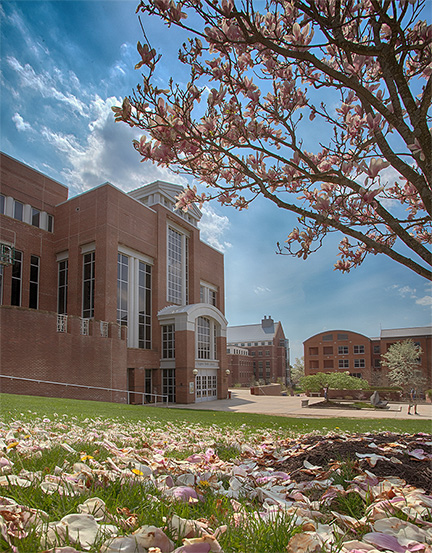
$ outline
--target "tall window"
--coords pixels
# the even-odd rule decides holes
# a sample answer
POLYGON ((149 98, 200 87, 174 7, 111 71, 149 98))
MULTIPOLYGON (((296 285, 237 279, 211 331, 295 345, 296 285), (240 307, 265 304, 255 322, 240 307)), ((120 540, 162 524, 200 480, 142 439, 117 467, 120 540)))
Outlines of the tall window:
POLYGON ((168 402, 176 402, 175 389, 175 369, 162 369, 162 391, 163 395, 168 395, 168 402))
POLYGON ((140 261, 139 260, 138 269, 138 298, 139 302, 138 323, 138 348, 151 349, 151 266, 140 261))
POLYGON ((0 264, 0 305, 2 304, 3 292, 3 281, 4 265, 0 264))
POLYGON ((40 210, 36 209, 37 208, 32 208, 31 212, 32 216, 31 223, 33 226, 39 227, 40 225, 40 210))
POLYGON ((68 259, 58 262, 58 293, 57 312, 60 314, 67 314, 67 301, 68 279, 68 259))
POLYGON ((117 323, 123 326, 127 326, 128 322, 128 288, 129 258, 125 255, 118 253, 118 268, 117 291, 117 323))
POLYGON ((52 215, 48 214, 47 217, 47 228, 48 232, 53 232, 54 217, 52 215))
POLYGON ((0 214, 4 214, 5 212, 5 196, 0 194, 0 214))
POLYGON ((168 325, 162 325, 162 359, 171 359, 175 358, 175 324, 170 324, 168 325))
POLYGON ((94 305, 95 283, 95 251, 84 254, 83 259, 83 303, 82 316, 85 318, 90 318, 94 317, 94 305))
POLYGON ((210 351, 211 353, 210 344, 210 320, 204 317, 199 317, 197 320, 197 341, 198 359, 210 359, 210 351))
POLYGON ((20 202, 16 200, 14 202, 14 218, 20 221, 23 221, 23 210, 24 206, 23 203, 20 202))
POLYGON ((40 266, 40 258, 37 256, 31 255, 30 262, 30 272, 29 295, 29 308, 37 309, 38 307, 39 278, 40 266))
POLYGON ((198 317, 196 323, 197 359, 206 359, 217 360, 217 325, 214 320, 204 317, 198 317))
POLYGON ((23 255, 21 251, 15 250, 15 259, 12 268, 11 296, 11 305, 20 306, 21 304, 22 278, 22 267, 23 255))
POLYGON ((132 255, 126 255, 126 253, 118 252, 117 304, 117 322, 123 326, 127 326, 128 334, 128 347, 147 349, 151 349, 151 290, 152 284, 151 280, 152 272, 152 268, 150 264, 132 255))
POLYGON ((187 305, 189 300, 188 295, 188 239, 186 235, 168 226, 167 259, 167 301, 180 305, 187 305))

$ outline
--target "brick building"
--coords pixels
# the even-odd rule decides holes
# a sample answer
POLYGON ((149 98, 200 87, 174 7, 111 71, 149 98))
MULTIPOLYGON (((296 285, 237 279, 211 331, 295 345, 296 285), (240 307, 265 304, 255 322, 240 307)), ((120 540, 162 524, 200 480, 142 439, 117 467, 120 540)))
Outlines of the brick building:
MULTIPOLYGON (((227 343, 231 351, 233 347, 246 349, 253 360, 253 378, 256 382, 260 380, 270 383, 280 381, 285 384, 289 381, 289 343, 285 336, 281 322, 275 322, 271 317, 264 316, 260 324, 229 326, 227 330, 227 343)), ((244 354, 228 353, 230 367, 240 367, 239 363, 243 360, 244 354), (237 359, 232 357, 238 355, 237 359)), ((230 386, 242 381, 241 377, 235 371, 230 377, 230 386)))
POLYGON ((224 275, 223 254, 200 241, 198 226, 201 213, 194 205, 187 213, 175 211, 175 198, 181 190, 180 186, 158 181, 127 194, 107 183, 69 199, 67 187, 1 153, 0 241, 4 258, 11 249, 14 263, 0 266, 1 390, 6 392, 127 402, 142 402, 142 394, 107 391, 103 388, 145 393, 145 399, 152 401, 155 394, 166 395, 171 402, 187 403, 227 397, 226 321, 224 314, 224 275), (52 382, 42 385, 35 381, 52 382))
POLYGON ((254 384, 255 380, 254 364, 255 360, 253 356, 249 354, 249 350, 246 348, 232 346, 227 347, 228 368, 230 372, 227 385, 232 386, 236 384, 244 387, 248 387, 254 384))
POLYGON ((348 371, 351 375, 366 379, 371 385, 380 386, 385 386, 389 384, 387 374, 381 363, 381 355, 387 352, 389 347, 394 343, 408 339, 412 340, 422 348, 423 354, 420 359, 420 364, 419 368, 426 383, 426 388, 431 388, 432 384, 432 326, 396 329, 382 329, 379 337, 370 338, 358 333, 345 330, 326 331, 315 335, 307 339, 304 343, 304 352, 305 374, 310 375, 320 372, 348 371))

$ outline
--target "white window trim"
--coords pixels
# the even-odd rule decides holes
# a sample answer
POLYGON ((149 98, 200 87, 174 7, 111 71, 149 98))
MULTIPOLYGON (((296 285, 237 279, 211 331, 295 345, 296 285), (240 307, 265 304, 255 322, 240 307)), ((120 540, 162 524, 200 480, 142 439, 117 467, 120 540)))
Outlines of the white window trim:
POLYGON ((147 264, 154 265, 154 260, 153 258, 142 253, 132 249, 126 246, 118 244, 118 252, 129 257, 130 258, 135 258, 147 264))
POLYGON ((96 246, 95 242, 90 242, 92 243, 85 244, 81 246, 81 254, 85 254, 90 253, 95 251, 96 247, 96 246))
POLYGON ((60 252, 57 254, 56 255, 56 261, 59 262, 66 260, 69 258, 69 253, 67 249, 66 251, 60 252))
POLYGON ((210 291, 216 292, 215 293, 217 299, 218 287, 205 281, 200 281, 200 293, 201 291, 201 287, 203 288, 204 294, 204 299, 203 303, 208 303, 206 304, 214 305, 210 301, 210 291))

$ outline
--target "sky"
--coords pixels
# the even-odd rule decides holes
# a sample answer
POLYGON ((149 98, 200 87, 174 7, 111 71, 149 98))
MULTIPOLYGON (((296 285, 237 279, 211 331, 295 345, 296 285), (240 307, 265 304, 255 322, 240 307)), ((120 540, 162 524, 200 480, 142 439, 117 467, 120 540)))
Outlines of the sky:
MULTIPOLYGON (((0 147, 3 152, 68 186, 71 197, 107 181, 127 192, 158 179, 181 184, 194 184, 191 180, 148 162, 142 163, 131 141, 141 135, 140 131, 114 121, 111 106, 120 104, 140 81, 140 72, 133 69, 139 59, 135 43, 143 40, 134 0, 67 0, 49 1, 27 0, 4 0, 0 2, 1 62, 1 116, 0 147)), ((229 325, 257 324, 265 315, 281 322, 291 350, 291 362, 303 355, 303 343, 307 338, 325 330, 347 329, 372 337, 379 336, 381 329, 431 325, 432 289, 428 282, 408 269, 381 255, 369 256, 362 266, 346 274, 334 271, 340 235, 330 235, 322 248, 306 260, 276 254, 276 243, 284 241, 296 223, 296 217, 262 198, 242 212, 214 203, 204 205, 200 238, 225 254, 225 312, 229 325)), ((175 28, 167 29, 157 19, 143 19, 143 24, 152 45, 162 55, 159 78, 185 84, 188 76, 176 62, 178 50, 184 37, 175 28)))

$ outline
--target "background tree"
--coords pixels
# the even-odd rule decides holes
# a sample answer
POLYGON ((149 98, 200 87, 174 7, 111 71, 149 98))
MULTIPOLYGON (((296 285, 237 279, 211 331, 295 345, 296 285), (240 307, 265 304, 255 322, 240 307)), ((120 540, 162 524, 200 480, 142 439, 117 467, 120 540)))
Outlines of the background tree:
POLYGON ((183 86, 171 82, 162 90, 156 66, 160 58, 148 42, 137 46, 141 58, 135 67, 145 69, 142 85, 115 110, 115 119, 145 130, 144 136, 133 144, 143 158, 193 176, 209 190, 199 195, 195 185, 179 197, 178 207, 186 209, 189 204, 216 198, 220 203, 244 210, 259 194, 298 216, 298 227, 294 228, 278 251, 305 258, 320 247, 326 235, 339 230, 343 235, 335 268, 345 272, 361 264, 367 254, 383 254, 431 280, 432 209, 430 112, 432 85, 431 26, 420 19, 426 0, 247 0, 142 0, 136 11, 160 17, 168 26, 175 25, 189 32, 190 37, 179 52, 179 59, 190 71, 189 83, 183 86), (321 100, 329 97, 330 105, 321 100))
POLYGON ((302 358, 296 358, 294 364, 291 368, 291 382, 294 387, 298 386, 302 377, 304 377, 305 373, 304 368, 304 357, 300 357, 302 358))
MULTIPOLYGON (((299 380, 303 389, 312 392, 321 392, 324 388, 340 390, 346 390, 369 389, 369 384, 366 380, 351 376, 345 372, 340 373, 317 373, 314 375, 305 376, 299 380)), ((326 399, 328 402, 328 395, 326 399)))
POLYGON ((412 340, 406 340, 404 341, 395 343, 390 346, 387 352, 381 355, 383 367, 386 367, 388 371, 388 378, 394 385, 402 387, 406 390, 412 387, 421 387, 424 383, 420 369, 420 357, 423 353, 421 347, 416 345, 412 340))

